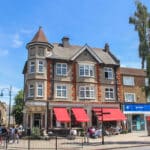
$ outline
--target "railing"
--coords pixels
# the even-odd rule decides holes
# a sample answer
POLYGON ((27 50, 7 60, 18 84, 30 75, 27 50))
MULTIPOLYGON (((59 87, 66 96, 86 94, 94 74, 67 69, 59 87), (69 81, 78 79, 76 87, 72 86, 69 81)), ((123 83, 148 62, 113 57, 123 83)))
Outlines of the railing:
POLYGON ((22 149, 29 150, 51 150, 49 149, 56 150, 60 150, 72 149, 81 149, 83 146, 83 137, 76 137, 73 139, 69 139, 68 137, 64 137, 52 136, 46 139, 41 139, 39 140, 31 139, 30 135, 29 137, 28 135, 27 139, 21 139, 20 138, 19 143, 14 142, 13 144, 11 140, 9 142, 7 138, 3 138, 1 143, 0 144, 0 149, 7 150, 12 150, 10 149, 17 150, 24 150, 22 149))

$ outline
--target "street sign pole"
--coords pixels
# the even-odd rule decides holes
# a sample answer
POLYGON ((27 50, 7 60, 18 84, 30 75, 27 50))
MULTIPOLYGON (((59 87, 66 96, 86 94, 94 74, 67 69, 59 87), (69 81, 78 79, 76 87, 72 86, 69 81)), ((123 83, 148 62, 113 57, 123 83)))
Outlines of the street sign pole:
POLYGON ((110 112, 103 112, 103 108, 101 106, 101 111, 98 112, 101 113, 97 116, 101 116, 101 120, 102 128, 102 145, 104 145, 104 122, 103 124, 104 121, 104 117, 103 119, 104 116, 102 115, 106 114, 110 114, 110 112))
POLYGON ((101 112, 102 120, 102 145, 104 145, 104 131, 103 118, 103 108, 101 108, 101 112))

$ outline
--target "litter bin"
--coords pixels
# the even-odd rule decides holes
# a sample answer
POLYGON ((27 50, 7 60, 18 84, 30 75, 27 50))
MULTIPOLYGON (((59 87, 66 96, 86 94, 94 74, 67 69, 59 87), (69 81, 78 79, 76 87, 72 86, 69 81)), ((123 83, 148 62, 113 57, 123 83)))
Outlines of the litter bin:
POLYGON ((146 116, 146 120, 147 128, 148 136, 150 136, 150 116, 146 116))

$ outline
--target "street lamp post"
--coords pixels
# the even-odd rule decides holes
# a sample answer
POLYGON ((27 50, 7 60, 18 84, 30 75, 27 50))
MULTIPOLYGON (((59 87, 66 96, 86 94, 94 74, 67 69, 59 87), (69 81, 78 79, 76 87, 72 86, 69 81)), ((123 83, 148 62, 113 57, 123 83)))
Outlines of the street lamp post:
POLYGON ((11 102, 12 90, 12 86, 9 87, 11 88, 5 88, 1 89, 1 93, 0 96, 1 96, 5 95, 3 93, 4 90, 8 90, 9 94, 9 108, 8 121, 8 127, 10 127, 10 123, 11 109, 11 102))

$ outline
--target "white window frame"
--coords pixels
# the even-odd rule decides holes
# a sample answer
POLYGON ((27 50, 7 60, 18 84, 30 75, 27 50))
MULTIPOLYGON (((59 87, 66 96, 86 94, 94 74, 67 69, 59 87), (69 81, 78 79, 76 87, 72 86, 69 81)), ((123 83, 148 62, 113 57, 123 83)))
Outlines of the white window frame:
POLYGON ((134 78, 133 76, 123 76, 123 85, 132 86, 134 86, 135 85, 134 78))
POLYGON ((43 97, 44 93, 44 88, 43 83, 39 83, 41 82, 37 83, 37 97, 43 97), (41 94, 40 95, 40 93, 41 93, 41 94))
POLYGON ((105 89, 105 100, 114 100, 114 88, 108 87, 106 88, 105 89))
POLYGON ((38 52, 38 56, 44 56, 44 48, 39 47, 38 52))
POLYGON ((28 89, 28 97, 34 97, 35 95, 35 88, 34 84, 29 84, 28 89))
POLYGON ((95 90, 94 86, 80 86, 79 89, 79 98, 82 99, 95 99, 95 90), (83 95, 83 96, 82 97, 82 95, 83 95))
POLYGON ((38 71, 39 73, 43 73, 44 71, 44 61, 40 60, 38 62, 38 71), (42 62, 42 63, 41 64, 41 62, 42 62))
POLYGON ((104 71, 105 79, 114 79, 113 70, 112 68, 108 67, 104 67, 104 71))
POLYGON ((56 85, 56 98, 67 98, 67 86, 66 85, 62 85, 58 84, 60 85, 56 85), (60 87, 59 89, 57 88, 60 87), (58 96, 58 94, 59 94, 59 95, 58 96))
POLYGON ((30 68, 29 72, 30 74, 35 73, 35 63, 36 62, 32 61, 30 63, 29 69, 30 68))
POLYGON ((146 76, 145 81, 145 86, 149 86, 149 80, 146 76))
POLYGON ((150 94, 149 94, 146 99, 147 99, 147 102, 150 102, 150 94))
POLYGON ((130 103, 135 102, 136 102, 136 100, 135 93, 124 93, 125 101, 126 102, 132 102, 130 103), (128 99, 127 95, 128 96, 131 97, 129 98, 133 97, 133 99, 128 99))
POLYGON ((79 76, 82 77, 94 77, 94 65, 88 64, 89 65, 85 64, 79 64, 79 76))
POLYGON ((67 76, 67 71, 68 67, 67 69, 67 63, 56 63, 56 75, 61 76, 67 76), (59 73, 58 71, 59 69, 59 73), (61 66, 58 66, 59 65, 61 66), (64 74, 64 72, 65 72, 65 73, 64 74))

